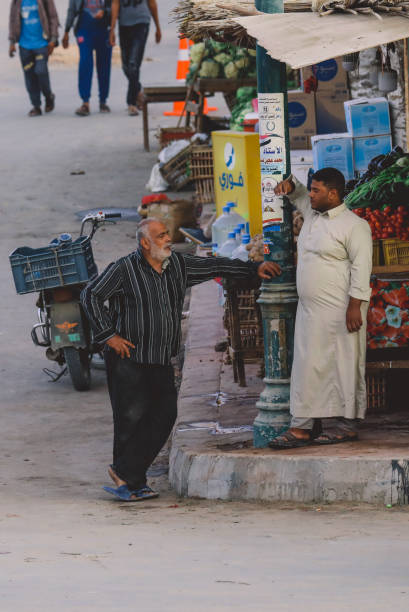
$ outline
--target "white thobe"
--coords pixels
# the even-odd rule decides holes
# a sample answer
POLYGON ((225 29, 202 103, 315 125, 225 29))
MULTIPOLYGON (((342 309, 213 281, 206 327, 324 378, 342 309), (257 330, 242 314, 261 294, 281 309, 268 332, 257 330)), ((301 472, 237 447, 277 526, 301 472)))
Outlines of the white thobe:
POLYGON ((364 417, 366 408, 365 364, 366 358, 366 316, 371 293, 370 280, 372 265, 372 237, 368 223, 349 210, 342 204, 324 213, 318 213, 312 209, 306 188, 295 180, 296 188, 289 198, 305 218, 298 240, 297 289, 299 298, 295 323, 294 356, 291 379, 290 410, 293 417, 308 418, 343 417, 351 419, 364 417), (362 300, 361 309, 363 324, 359 332, 349 333, 346 324, 346 313, 350 296, 362 300))

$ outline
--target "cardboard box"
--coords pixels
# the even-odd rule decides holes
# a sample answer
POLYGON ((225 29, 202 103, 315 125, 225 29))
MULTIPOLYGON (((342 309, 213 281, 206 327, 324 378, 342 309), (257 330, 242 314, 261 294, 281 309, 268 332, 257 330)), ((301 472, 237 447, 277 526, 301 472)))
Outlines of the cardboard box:
POLYGON ((301 91, 290 91, 288 94, 288 111, 289 123, 290 145, 290 149, 311 149, 311 137, 317 133, 316 127, 315 106, 315 98, 314 94, 307 94, 301 91))
POLYGON ((346 124, 344 106, 344 102, 350 99, 348 91, 344 89, 331 91, 324 91, 318 90, 315 96, 316 112, 317 134, 325 134, 342 133, 347 131, 346 124))
POLYGON ((354 178, 353 152, 353 146, 352 137, 347 133, 341 133, 339 134, 319 135, 312 137, 312 143, 314 167, 314 171, 327 167, 332 167, 338 169, 344 176, 346 181, 350 180, 354 178))
POLYGON ((381 98, 374 98, 370 99, 364 98, 357 99, 344 102, 345 113, 347 129, 350 134, 355 137, 360 137, 384 134, 389 134, 391 130, 389 111, 389 105, 387 99, 383 97, 381 98))
POLYGON ((308 181, 308 175, 309 171, 313 166, 313 158, 311 150, 296 150, 291 152, 291 171, 292 175, 296 177, 302 184, 307 185, 308 181))
POLYGON ((318 81, 318 91, 333 91, 335 90, 348 92, 348 85, 347 74, 342 65, 342 57, 331 59, 309 66, 302 68, 301 74, 303 84, 310 76, 315 76, 318 81))
POLYGON ((353 138, 354 164, 355 170, 361 174, 367 171, 369 162, 376 156, 389 153, 392 148, 392 140, 389 134, 383 134, 374 136, 357 138, 353 138))

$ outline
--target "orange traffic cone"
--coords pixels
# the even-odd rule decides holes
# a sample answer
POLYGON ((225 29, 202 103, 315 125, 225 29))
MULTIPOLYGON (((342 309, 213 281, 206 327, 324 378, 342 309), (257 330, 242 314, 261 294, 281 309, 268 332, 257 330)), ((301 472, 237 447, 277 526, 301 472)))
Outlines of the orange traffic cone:
MULTIPOLYGON (((185 83, 187 75, 189 71, 190 62, 189 47, 193 45, 193 41, 186 38, 180 38, 179 43, 178 58, 176 74, 176 81, 185 83)), ((184 110, 185 102, 174 102, 172 111, 165 111, 164 116, 185 116, 184 110)), ((206 114, 209 112, 217 111, 218 107, 208 107, 207 100, 205 97, 203 113, 206 114)))

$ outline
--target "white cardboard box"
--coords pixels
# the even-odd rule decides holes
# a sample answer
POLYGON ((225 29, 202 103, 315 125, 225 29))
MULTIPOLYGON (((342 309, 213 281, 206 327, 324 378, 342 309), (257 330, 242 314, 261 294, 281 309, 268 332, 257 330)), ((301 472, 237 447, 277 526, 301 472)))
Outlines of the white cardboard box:
POLYGON ((318 135, 311 138, 312 144, 314 167, 314 171, 327 167, 332 167, 338 169, 344 176, 346 181, 354 179, 353 148, 352 137, 347 133, 337 133, 335 134, 318 135))

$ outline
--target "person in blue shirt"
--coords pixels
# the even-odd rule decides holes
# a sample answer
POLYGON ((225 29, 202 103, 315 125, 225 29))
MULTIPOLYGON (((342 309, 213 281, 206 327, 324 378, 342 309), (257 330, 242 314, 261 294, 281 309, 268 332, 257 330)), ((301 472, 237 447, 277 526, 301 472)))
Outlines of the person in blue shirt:
POLYGON ((99 91, 99 110, 103 113, 109 113, 110 109, 106 102, 109 94, 111 66, 112 48, 109 41, 110 0, 69 0, 65 29, 65 33, 62 40, 63 48, 67 49, 69 45, 69 31, 73 26, 80 53, 79 72, 79 93, 83 104, 75 111, 78 116, 88 116, 90 112, 90 104, 91 90, 94 62, 94 50, 96 55, 96 63, 99 91))
POLYGON ((48 68, 48 58, 52 53, 58 41, 58 16, 53 0, 12 0, 10 9, 9 30, 9 56, 13 57, 16 51, 16 43, 19 43, 19 52, 24 74, 26 87, 33 107, 29 113, 30 117, 42 115, 41 104, 41 93, 45 99, 45 113, 51 112, 55 105, 55 97, 51 89, 48 68))

